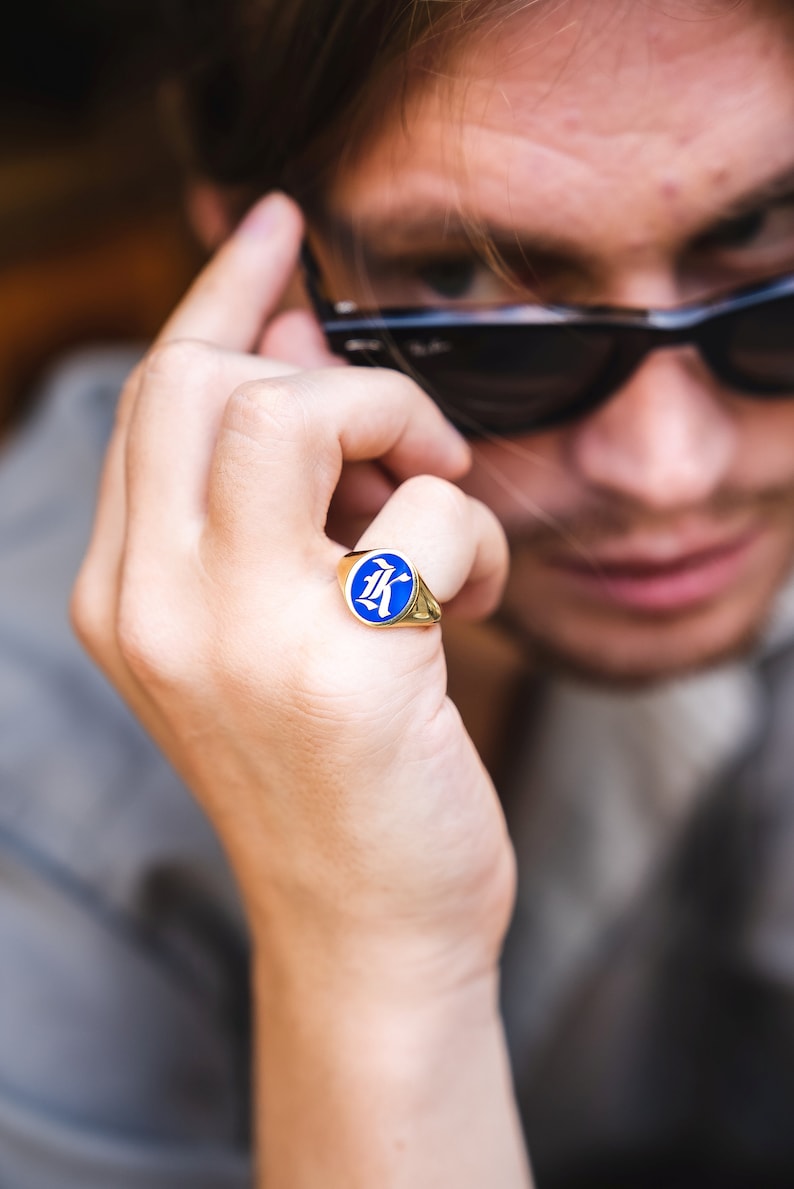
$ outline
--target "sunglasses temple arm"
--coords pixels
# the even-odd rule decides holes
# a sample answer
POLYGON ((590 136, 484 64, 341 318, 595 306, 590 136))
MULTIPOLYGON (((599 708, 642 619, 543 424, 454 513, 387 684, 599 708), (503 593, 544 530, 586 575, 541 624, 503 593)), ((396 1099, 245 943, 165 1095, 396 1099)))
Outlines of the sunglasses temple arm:
POLYGON ((323 324, 333 322, 336 316, 336 312, 332 304, 325 297, 322 292, 319 268, 306 239, 303 240, 300 257, 306 291, 316 314, 323 324))

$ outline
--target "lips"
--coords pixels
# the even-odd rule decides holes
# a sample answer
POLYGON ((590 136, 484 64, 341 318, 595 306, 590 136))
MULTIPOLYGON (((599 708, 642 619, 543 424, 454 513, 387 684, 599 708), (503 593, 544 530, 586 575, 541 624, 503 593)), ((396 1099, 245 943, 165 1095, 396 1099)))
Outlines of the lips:
POLYGON ((751 564, 762 535, 760 530, 754 529, 732 537, 685 550, 669 542, 647 543, 641 548, 618 550, 602 549, 586 558, 565 556, 552 560, 552 566, 594 598, 613 603, 638 612, 673 613, 683 611, 714 599, 725 593, 751 564))

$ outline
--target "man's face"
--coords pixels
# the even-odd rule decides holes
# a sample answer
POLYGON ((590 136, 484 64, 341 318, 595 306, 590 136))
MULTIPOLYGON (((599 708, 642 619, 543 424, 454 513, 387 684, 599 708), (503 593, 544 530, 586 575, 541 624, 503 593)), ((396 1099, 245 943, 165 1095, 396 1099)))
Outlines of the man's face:
MULTIPOLYGON (((538 5, 478 34, 409 93, 407 104, 337 183, 330 207, 358 228, 371 267, 372 287, 383 303, 518 300, 549 300, 632 306, 670 306, 794 269, 794 23, 770 3, 641 5, 603 0, 538 5), (460 214, 493 232, 513 268, 509 282, 481 262, 460 227, 460 214)), ((733 653, 755 635, 794 557, 794 400, 758 403, 724 389, 691 347, 655 352, 602 408, 573 425, 512 440, 479 444, 467 489, 495 509, 511 538, 514 559, 503 612, 515 631, 540 653, 576 670, 617 681, 661 678, 733 653)))

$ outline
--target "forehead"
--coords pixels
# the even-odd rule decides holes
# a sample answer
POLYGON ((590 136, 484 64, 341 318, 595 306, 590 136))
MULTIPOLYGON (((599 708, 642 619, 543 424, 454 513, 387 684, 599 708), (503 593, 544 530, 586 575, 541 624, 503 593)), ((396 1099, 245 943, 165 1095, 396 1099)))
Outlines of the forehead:
POLYGON ((433 69, 413 74, 403 99, 339 178, 330 198, 338 213, 364 223, 373 215, 382 223, 409 217, 425 207, 462 208, 468 215, 510 228, 528 221, 541 234, 546 221, 556 233, 561 220, 588 228, 597 209, 604 243, 609 241, 611 219, 622 232, 630 209, 636 236, 673 236, 742 192, 794 164, 794 17, 771 2, 709 4, 567 0, 562 4, 543 1, 507 19, 484 24, 433 69))

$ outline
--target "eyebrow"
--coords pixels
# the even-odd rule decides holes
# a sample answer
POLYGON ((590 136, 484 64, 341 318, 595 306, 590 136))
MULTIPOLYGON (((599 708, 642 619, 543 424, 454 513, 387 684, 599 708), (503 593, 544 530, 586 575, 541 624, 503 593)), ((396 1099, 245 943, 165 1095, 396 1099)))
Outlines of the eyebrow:
POLYGON ((769 206, 773 206, 794 199, 794 165, 791 165, 778 174, 764 181, 760 185, 733 199, 726 202, 721 212, 718 212, 717 223, 751 213, 769 206))
POLYGON ((562 239, 532 232, 525 232, 513 225, 503 224, 492 219, 467 217, 459 211, 447 208, 420 207, 415 203, 408 205, 398 204, 381 213, 369 212, 352 222, 334 214, 327 215, 321 224, 329 239, 349 260, 359 253, 371 260, 387 260, 397 256, 405 256, 447 243, 451 245, 475 245, 480 238, 493 243, 499 249, 546 255, 568 255, 571 248, 562 239))
MULTIPOLYGON (((353 222, 334 212, 326 212, 319 222, 333 244, 350 260, 360 253, 365 259, 386 261, 446 243, 452 245, 475 244, 480 236, 494 244, 498 250, 509 252, 519 251, 528 257, 548 257, 571 260, 571 243, 563 238, 536 232, 485 218, 466 217, 461 211, 444 207, 422 206, 416 201, 402 200, 382 211, 367 211, 353 222)), ((737 218, 774 206, 794 201, 794 164, 743 193, 727 199, 710 212, 702 226, 690 239, 697 240, 737 218)), ((576 251, 577 258, 584 259, 582 252, 576 251)))

